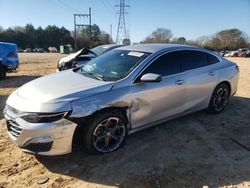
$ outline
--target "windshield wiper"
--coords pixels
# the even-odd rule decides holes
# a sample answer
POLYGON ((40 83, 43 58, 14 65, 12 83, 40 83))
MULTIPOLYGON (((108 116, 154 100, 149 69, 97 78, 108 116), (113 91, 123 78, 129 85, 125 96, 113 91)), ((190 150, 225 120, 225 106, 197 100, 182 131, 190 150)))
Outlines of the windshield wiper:
POLYGON ((102 81, 106 81, 103 77, 102 75, 92 73, 90 72, 84 71, 81 73, 86 74, 87 74, 97 79, 102 81))
POLYGON ((104 81, 105 81, 102 75, 90 73, 91 76, 93 76, 99 80, 104 81))

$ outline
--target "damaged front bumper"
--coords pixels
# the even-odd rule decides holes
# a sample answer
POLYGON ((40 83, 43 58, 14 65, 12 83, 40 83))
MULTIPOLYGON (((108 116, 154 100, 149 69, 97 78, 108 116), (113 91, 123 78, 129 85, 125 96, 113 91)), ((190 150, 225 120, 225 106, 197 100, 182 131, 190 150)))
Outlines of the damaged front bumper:
POLYGON ((24 151, 35 154, 52 156, 53 155, 61 155, 69 153, 72 151, 72 143, 74 134, 77 124, 74 123, 66 119, 62 119, 54 122, 48 123, 30 123, 26 121, 19 117, 13 118, 15 117, 11 117, 6 113, 4 113, 6 120, 7 130, 9 136, 14 143, 24 151))

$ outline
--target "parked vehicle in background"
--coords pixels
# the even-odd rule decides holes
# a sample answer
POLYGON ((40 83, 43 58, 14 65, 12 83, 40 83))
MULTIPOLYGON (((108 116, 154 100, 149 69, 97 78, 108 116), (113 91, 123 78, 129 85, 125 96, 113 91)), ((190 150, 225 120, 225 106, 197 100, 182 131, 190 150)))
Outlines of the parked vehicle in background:
POLYGON ((19 48, 17 50, 18 54, 19 53, 23 52, 23 49, 19 48))
POLYGON ((42 48, 36 48, 32 51, 34 52, 39 53, 44 53, 46 51, 42 48))
POLYGON ((231 51, 225 50, 219 52, 222 57, 226 56, 224 55, 226 54, 230 52, 231 51))
POLYGON ((6 77, 6 73, 9 72, 11 72, 17 69, 19 65, 19 61, 17 53, 17 45, 12 43, 0 42, 0 80, 4 79, 6 77))
POLYGON ((75 53, 69 55, 59 60, 58 65, 58 71, 66 70, 69 69, 83 65, 89 61, 90 60, 98 56, 111 50, 125 45, 112 44, 108 44, 110 45, 103 45, 90 49, 84 48, 80 50, 75 53))
POLYGON ((32 52, 34 51, 30 48, 26 48, 23 52, 27 53, 32 52))
POLYGON ((49 47, 48 50, 50 53, 57 53, 58 51, 56 47, 49 47))
POLYGON ((231 51, 227 53, 223 56, 226 57, 238 57, 238 51, 231 51))
POLYGON ((249 49, 245 48, 242 48, 237 50, 238 52, 238 57, 250 57, 250 53, 249 49))
POLYGON ((214 114, 222 112, 225 108, 230 97, 236 93, 239 76, 239 68, 236 64, 208 50, 185 45, 157 44, 145 44, 121 47, 114 49, 89 61, 83 66, 42 77, 27 83, 11 94, 7 100, 4 112, 7 124, 8 135, 19 147, 28 152, 44 155, 57 155, 71 152, 73 139, 78 135, 87 150, 94 153, 108 153, 116 150, 122 146, 129 134, 177 117, 200 110, 205 109, 214 114))

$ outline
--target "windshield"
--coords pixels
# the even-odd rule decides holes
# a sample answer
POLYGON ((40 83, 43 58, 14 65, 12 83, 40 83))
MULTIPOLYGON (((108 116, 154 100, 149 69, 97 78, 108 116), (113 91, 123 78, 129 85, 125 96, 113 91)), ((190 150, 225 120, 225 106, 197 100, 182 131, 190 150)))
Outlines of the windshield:
POLYGON ((148 53, 132 51, 124 50, 112 50, 90 61, 83 66, 80 70, 81 74, 82 73, 88 74, 106 81, 115 81, 123 78, 129 74, 137 65, 149 55, 148 53))

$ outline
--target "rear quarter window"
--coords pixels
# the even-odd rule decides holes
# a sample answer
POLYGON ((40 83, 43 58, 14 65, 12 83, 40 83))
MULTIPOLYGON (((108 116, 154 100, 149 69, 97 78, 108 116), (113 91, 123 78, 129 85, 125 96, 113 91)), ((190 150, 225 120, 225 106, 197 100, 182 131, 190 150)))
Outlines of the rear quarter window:
POLYGON ((207 54, 208 62, 210 65, 213 64, 218 63, 220 61, 216 56, 209 54, 207 54))

